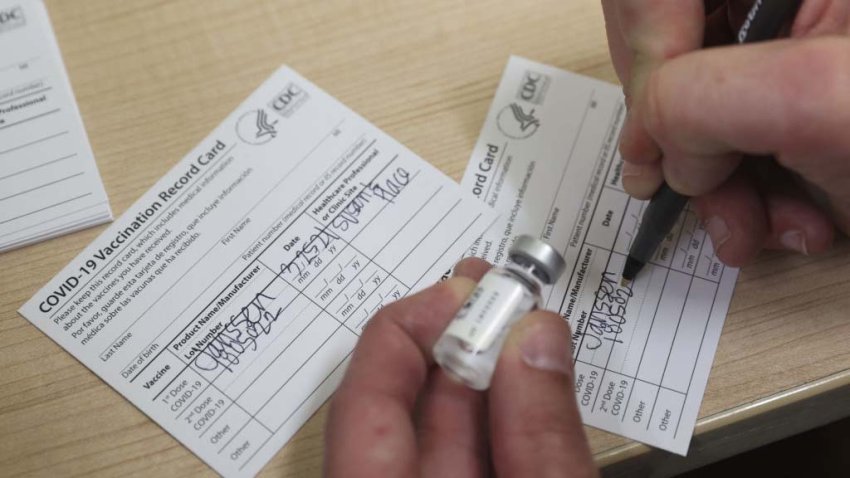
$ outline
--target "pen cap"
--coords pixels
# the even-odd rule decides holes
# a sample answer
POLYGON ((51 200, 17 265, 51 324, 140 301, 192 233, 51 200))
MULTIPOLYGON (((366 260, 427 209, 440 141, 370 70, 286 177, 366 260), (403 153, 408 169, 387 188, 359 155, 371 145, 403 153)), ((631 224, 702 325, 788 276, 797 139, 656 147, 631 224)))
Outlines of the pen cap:
POLYGON ((552 284, 558 280, 565 268, 565 262, 561 254, 554 248, 547 243, 532 236, 526 235, 520 235, 516 240, 509 250, 509 256, 511 261, 521 266, 533 268, 531 272, 545 284, 552 284))

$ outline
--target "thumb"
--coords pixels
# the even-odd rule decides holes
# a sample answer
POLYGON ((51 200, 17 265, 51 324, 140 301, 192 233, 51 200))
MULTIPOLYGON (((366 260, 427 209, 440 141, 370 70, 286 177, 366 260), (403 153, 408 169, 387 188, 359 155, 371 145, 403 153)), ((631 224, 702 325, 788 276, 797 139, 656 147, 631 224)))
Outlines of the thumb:
POLYGON ((498 476, 562 476, 568 469, 572 477, 597 476, 576 403, 574 387, 569 326, 558 314, 544 311, 533 311, 513 327, 506 341, 495 372, 489 394, 492 457, 498 476))

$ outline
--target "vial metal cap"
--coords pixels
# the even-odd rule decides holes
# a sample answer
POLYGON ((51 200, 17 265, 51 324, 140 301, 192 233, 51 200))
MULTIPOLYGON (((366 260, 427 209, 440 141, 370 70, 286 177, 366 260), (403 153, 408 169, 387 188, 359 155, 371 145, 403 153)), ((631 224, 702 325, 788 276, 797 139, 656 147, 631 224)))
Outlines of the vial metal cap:
POLYGON ((533 273, 546 284, 552 284, 558 280, 565 268, 565 262, 561 254, 554 248, 547 243, 532 236, 526 235, 520 235, 509 250, 509 256, 512 261, 520 265, 535 267, 533 273))

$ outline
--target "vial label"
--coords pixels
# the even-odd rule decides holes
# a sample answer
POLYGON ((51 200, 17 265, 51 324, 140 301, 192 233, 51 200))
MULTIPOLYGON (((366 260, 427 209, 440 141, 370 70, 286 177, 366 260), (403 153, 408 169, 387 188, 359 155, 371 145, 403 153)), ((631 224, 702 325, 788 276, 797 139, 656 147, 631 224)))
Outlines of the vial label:
POLYGON ((498 274, 489 273, 483 277, 476 288, 448 326, 445 333, 468 343, 471 348, 477 351, 488 350, 501 332, 515 316, 523 314, 527 310, 520 310, 524 305, 524 297, 528 294, 523 285, 512 279, 498 274))

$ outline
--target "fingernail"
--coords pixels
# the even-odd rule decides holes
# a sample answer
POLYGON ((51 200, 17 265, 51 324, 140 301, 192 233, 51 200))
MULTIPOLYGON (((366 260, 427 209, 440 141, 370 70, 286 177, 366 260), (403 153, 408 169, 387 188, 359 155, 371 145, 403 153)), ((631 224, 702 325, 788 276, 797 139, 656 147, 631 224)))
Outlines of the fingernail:
POLYGON ((553 333, 551 327, 547 327, 545 323, 538 322, 525 328, 519 341, 519 347, 522 359, 529 366, 536 369, 561 373, 570 377, 572 367, 569 346, 562 333, 553 333))
POLYGON ((705 228, 710 237, 715 250, 718 251, 721 247, 731 236, 731 234, 725 221, 721 217, 715 216, 708 219, 705 224, 705 228))
POLYGON ((807 256, 808 254, 805 235, 802 231, 796 230, 784 232, 780 237, 780 243, 787 249, 799 252, 807 256))
POLYGON ((622 177, 636 177, 640 176, 643 172, 643 166, 626 161, 624 161, 622 172, 622 177))

